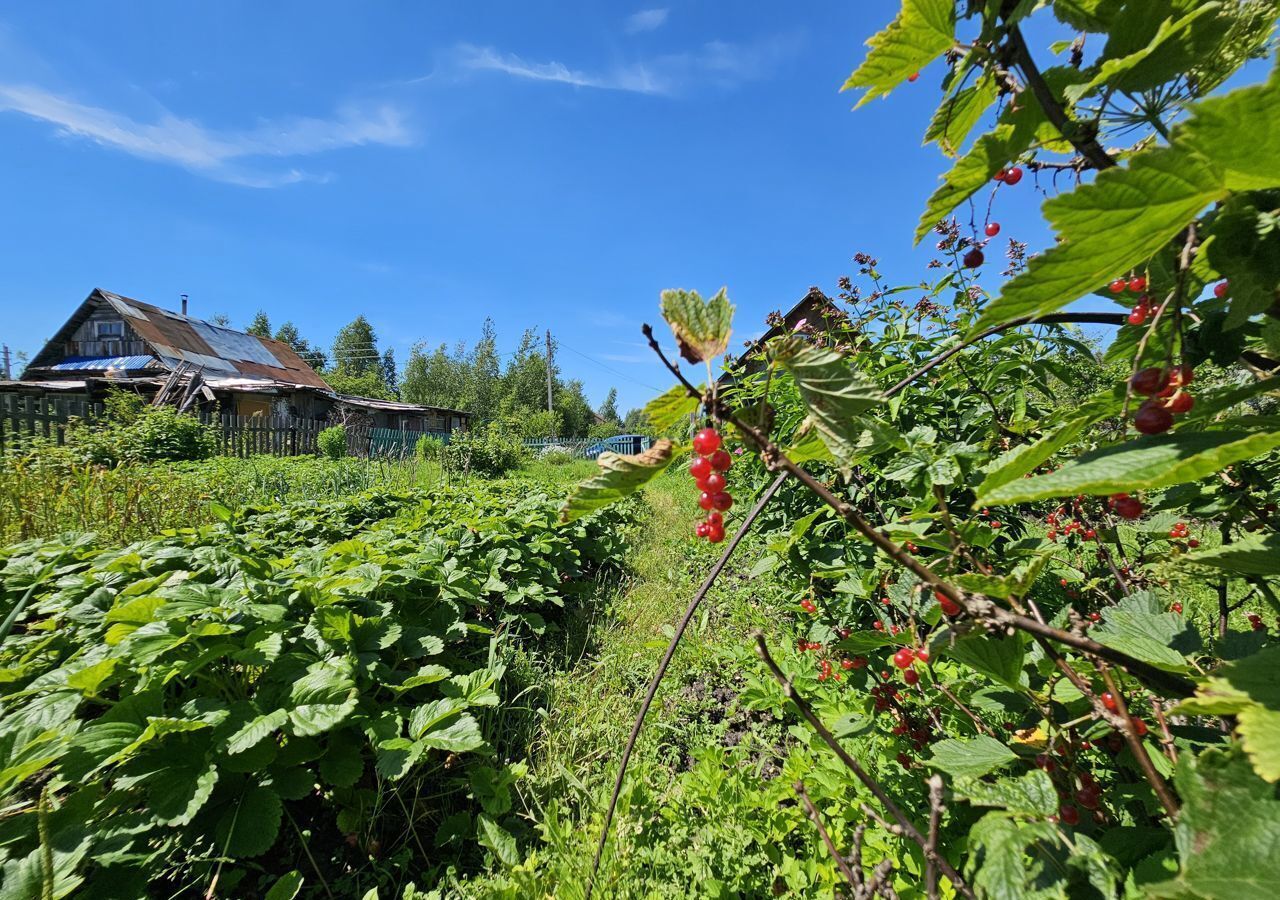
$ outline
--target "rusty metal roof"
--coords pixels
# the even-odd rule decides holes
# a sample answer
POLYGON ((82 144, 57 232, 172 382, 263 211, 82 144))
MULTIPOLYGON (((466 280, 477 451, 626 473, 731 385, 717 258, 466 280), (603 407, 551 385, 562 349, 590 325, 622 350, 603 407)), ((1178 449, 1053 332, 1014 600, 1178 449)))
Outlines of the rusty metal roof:
MULTIPOLYGON (((108 304, 127 319, 130 326, 150 347, 165 367, 171 369, 183 362, 202 369, 210 376, 224 375, 305 387, 331 392, 329 385, 287 344, 270 338, 263 338, 187 316, 100 289, 95 289, 50 344, 64 338, 99 304, 108 304)), ((34 369, 48 350, 47 346, 32 364, 34 369)))

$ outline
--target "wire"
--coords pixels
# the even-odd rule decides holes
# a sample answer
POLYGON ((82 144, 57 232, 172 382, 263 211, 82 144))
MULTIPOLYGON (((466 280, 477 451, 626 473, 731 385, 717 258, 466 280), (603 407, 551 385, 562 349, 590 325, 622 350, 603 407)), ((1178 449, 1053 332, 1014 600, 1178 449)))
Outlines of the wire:
POLYGON ((562 340, 557 339, 562 347, 590 361, 604 369, 620 377, 661 394, 663 390, 634 378, 613 368, 602 362, 566 344, 562 340))

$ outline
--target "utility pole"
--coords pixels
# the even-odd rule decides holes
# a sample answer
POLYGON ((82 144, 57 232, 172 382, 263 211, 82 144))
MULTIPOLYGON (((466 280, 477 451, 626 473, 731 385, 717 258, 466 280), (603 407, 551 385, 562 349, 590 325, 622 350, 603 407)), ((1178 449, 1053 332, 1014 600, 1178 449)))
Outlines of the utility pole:
POLYGON ((552 375, 553 355, 551 332, 547 328, 546 335, 546 357, 547 379, 547 406, 549 414, 554 412, 553 403, 553 379, 552 375))
POLYGON ((7 344, 4 343, 2 353, 2 368, 4 380, 11 380, 11 372, 10 349, 7 344))

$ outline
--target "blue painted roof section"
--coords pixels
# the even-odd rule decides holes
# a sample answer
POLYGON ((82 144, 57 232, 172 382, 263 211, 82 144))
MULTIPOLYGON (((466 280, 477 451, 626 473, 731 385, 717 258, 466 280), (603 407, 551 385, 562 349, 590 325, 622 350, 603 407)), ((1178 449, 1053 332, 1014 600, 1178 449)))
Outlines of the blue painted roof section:
POLYGON ((110 369, 127 371, 147 369, 162 368, 157 359, 149 354, 139 355, 108 357, 69 357, 48 368, 59 371, 104 371, 110 369))

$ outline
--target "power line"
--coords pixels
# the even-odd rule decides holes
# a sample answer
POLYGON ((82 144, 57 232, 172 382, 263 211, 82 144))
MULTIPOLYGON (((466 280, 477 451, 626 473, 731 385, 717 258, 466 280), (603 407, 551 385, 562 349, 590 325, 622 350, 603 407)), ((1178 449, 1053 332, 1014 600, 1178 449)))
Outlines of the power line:
POLYGON ((559 340, 560 345, 569 350, 608 371, 622 378, 654 391, 662 394, 662 390, 619 371, 596 359, 564 343, 563 340, 559 340))

